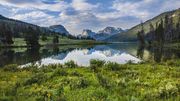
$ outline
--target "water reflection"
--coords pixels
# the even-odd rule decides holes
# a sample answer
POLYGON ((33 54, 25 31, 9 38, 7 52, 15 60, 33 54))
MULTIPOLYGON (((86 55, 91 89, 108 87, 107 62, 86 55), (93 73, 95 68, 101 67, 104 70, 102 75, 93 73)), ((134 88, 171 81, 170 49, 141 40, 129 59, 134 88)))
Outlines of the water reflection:
POLYGON ((152 60, 156 62, 166 61, 173 58, 180 58, 180 52, 177 50, 170 49, 161 47, 143 47, 139 46, 136 44, 128 44, 122 43, 124 44, 112 44, 108 45, 88 46, 69 46, 51 47, 47 47, 32 49, 21 48, 5 49, 0 49, 0 65, 1 67, 8 64, 17 64, 21 65, 29 63, 41 64, 45 64, 62 63, 72 60, 76 62, 77 64, 82 65, 88 65, 90 59, 99 59, 118 63, 123 64, 130 60, 135 62, 136 63, 140 61, 141 60, 152 60))

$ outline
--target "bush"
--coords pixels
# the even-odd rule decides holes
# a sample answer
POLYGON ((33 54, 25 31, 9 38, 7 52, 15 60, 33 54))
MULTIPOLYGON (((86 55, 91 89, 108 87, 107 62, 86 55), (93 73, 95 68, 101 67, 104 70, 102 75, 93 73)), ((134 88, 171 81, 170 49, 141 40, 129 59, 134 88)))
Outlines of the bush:
POLYGON ((0 96, 0 101, 13 101, 13 98, 4 96, 2 96, 4 97, 0 96))
POLYGON ((99 73, 98 72, 97 77, 101 86, 107 89, 109 89, 111 86, 110 81, 105 77, 99 73))
POLYGON ((120 65, 118 63, 108 62, 110 63, 106 64, 106 67, 110 70, 115 71, 120 69, 120 65))
POLYGON ((46 75, 43 73, 40 73, 36 74, 27 80, 24 84, 25 85, 31 85, 35 83, 40 84, 46 81, 47 81, 48 78, 47 75, 46 75))
POLYGON ((107 101, 108 95, 108 93, 103 89, 98 89, 94 91, 92 95, 92 98, 96 98, 94 99, 97 100, 101 99, 101 101, 107 101))
POLYGON ((92 59, 91 61, 90 59, 90 66, 91 70, 94 70, 92 71, 97 72, 98 68, 103 67, 103 66, 105 63, 105 61, 92 59))
POLYGON ((127 61, 127 64, 134 64, 132 60, 128 60, 130 61, 127 61))
POLYGON ((55 70, 55 71, 52 76, 52 77, 57 76, 67 76, 68 74, 65 70, 61 69, 59 69, 55 70))
POLYGON ((21 69, 23 70, 30 71, 35 73, 39 72, 39 69, 37 65, 32 64, 27 66, 26 66, 21 69))
POLYGON ((74 79, 70 80, 70 88, 73 89, 85 88, 88 87, 89 83, 86 79, 82 78, 77 78, 79 79, 74 79))
POLYGON ((74 68, 78 67, 76 63, 75 65, 75 62, 71 60, 72 61, 67 62, 63 65, 65 65, 65 67, 70 68, 74 68))
POLYGON ((45 99, 45 98, 41 96, 41 97, 36 98, 36 101, 44 101, 45 99))
POLYGON ((180 62, 179 62, 175 60, 168 60, 167 62, 166 60, 166 65, 169 66, 180 66, 180 62))
POLYGON ((4 67, 4 71, 16 72, 20 70, 20 67, 19 69, 17 64, 9 64, 11 65, 7 65, 4 67))
POLYGON ((71 76, 76 76, 80 77, 84 76, 76 71, 75 71, 71 73, 71 76))

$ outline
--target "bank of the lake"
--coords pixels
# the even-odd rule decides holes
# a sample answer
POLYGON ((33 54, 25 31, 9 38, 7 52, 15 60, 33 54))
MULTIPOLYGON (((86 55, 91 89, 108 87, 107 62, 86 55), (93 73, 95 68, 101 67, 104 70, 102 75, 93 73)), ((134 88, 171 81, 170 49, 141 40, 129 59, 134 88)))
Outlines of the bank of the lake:
MULTIPOLYGON (((59 41, 59 43, 55 44, 53 44, 53 37, 47 37, 47 40, 45 41, 41 41, 43 40, 39 39, 39 43, 41 47, 44 46, 60 45, 93 45, 104 44, 108 44, 108 42, 99 41, 91 40, 82 40, 76 39, 62 38, 60 36, 59 41)), ((13 39, 14 43, 11 45, 9 45, 5 44, 7 45, 0 44, 0 47, 10 47, 14 48, 21 47, 28 47, 24 39, 25 38, 15 38, 13 39)))
POLYGON ((15 100, 20 101, 42 101, 46 100, 61 101, 128 101, 132 100, 141 101, 166 101, 164 100, 173 101, 179 101, 180 97, 180 60, 170 60, 165 62, 157 63, 148 63, 134 64, 130 63, 121 65, 114 63, 104 63, 103 61, 91 60, 89 67, 79 67, 73 61, 63 64, 65 65, 53 65, 45 66, 38 68, 35 66, 31 66, 21 69, 16 67, 18 65, 10 65, 0 68, 0 79, 0 100, 7 101, 11 101, 15 100))

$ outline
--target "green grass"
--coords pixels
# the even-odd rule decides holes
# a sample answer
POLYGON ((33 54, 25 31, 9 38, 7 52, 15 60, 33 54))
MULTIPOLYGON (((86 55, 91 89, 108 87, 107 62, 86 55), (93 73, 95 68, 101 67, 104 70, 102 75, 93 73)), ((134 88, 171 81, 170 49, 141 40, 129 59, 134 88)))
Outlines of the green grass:
MULTIPOLYGON (((61 41, 57 44, 60 45, 84 45, 99 44, 105 44, 105 42, 103 42, 92 40, 81 40, 73 39, 69 39, 65 37, 59 37, 59 41, 61 41)), ((13 39, 14 43, 15 44, 9 45, 7 46, 15 47, 26 47, 27 46, 25 40, 24 42, 24 38, 15 38, 13 39)), ((42 41, 40 37, 39 42, 39 44, 42 46, 48 45, 52 45, 53 43, 53 37, 47 37, 47 40, 46 41, 42 41)), ((0 45, 3 46, 4 46, 4 45, 0 45)), ((8 45, 5 45, 6 46, 8 45)))
POLYGON ((38 68, 35 66, 31 66, 21 69, 14 65, 9 65, 4 67, 0 69, 0 101, 14 101, 12 100, 21 101, 42 101, 46 100, 61 101, 166 101, 164 100, 173 101, 179 101, 180 97, 180 60, 172 61, 167 61, 166 63, 162 63, 158 64, 154 63, 129 64, 121 65, 114 63, 105 63, 102 61, 92 60, 90 66, 91 67, 79 67, 75 65, 72 61, 63 65, 53 65, 45 66, 38 68))

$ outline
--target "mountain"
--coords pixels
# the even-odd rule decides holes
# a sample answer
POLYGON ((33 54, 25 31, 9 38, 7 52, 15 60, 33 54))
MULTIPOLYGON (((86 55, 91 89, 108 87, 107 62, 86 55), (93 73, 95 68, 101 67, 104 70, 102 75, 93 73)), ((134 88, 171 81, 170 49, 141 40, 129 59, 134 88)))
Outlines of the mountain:
MULTIPOLYGON (((139 24, 135 26, 128 30, 128 31, 114 35, 106 39, 105 41, 117 42, 130 41, 137 41, 137 32, 141 30, 141 24, 139 24)), ((155 28, 157 22, 160 22, 162 18, 164 20, 166 15, 173 17, 173 21, 174 25, 172 26, 176 26, 176 24, 177 24, 180 13, 180 9, 176 9, 178 10, 175 10, 163 13, 143 23, 145 33, 149 33, 150 31, 150 27, 149 27, 152 22, 152 24, 155 28)))
POLYGON ((104 40, 112 36, 112 35, 116 35, 116 34, 124 32, 125 31, 121 28, 110 27, 106 27, 106 28, 100 31, 94 36, 96 39, 97 40, 104 40))
POLYGON ((97 33, 92 31, 88 29, 84 29, 82 33, 83 34, 78 35, 78 37, 85 38, 92 38, 96 40, 104 40, 109 37, 116 34, 124 32, 124 30, 120 28, 111 27, 108 27, 104 28, 104 29, 97 32, 97 33))
POLYGON ((64 26, 60 25, 54 25, 49 27, 50 30, 55 32, 58 33, 65 35, 70 35, 70 34, 66 29, 64 26))
POLYGON ((110 27, 106 27, 106 28, 98 32, 99 34, 103 33, 104 34, 111 35, 123 32, 124 30, 120 28, 110 27))
POLYGON ((81 38, 93 38, 94 40, 94 35, 96 35, 96 33, 91 31, 92 30, 86 29, 84 29, 82 33, 83 34, 81 34, 76 37, 81 38))
POLYGON ((0 20, 7 20, 9 18, 3 17, 5 16, 0 15, 0 20))

